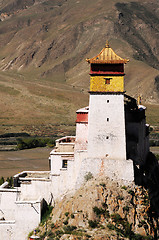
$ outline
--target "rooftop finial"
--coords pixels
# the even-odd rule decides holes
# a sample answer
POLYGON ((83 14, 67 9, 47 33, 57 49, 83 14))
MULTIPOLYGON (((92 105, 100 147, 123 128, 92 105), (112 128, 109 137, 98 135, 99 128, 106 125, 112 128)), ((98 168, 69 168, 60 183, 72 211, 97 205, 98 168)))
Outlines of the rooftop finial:
POLYGON ((109 48, 109 44, 108 40, 106 40, 106 43, 105 47, 108 48, 109 48))

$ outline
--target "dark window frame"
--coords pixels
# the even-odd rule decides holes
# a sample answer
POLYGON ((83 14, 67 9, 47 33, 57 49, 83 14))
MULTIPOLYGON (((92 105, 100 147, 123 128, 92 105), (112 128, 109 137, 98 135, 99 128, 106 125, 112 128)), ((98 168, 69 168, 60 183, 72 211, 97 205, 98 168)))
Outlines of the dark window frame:
POLYGON ((62 162, 62 168, 67 169, 68 164, 68 160, 63 159, 62 162))
POLYGON ((109 85, 110 84, 110 80, 113 78, 104 78, 105 80, 105 84, 109 85))

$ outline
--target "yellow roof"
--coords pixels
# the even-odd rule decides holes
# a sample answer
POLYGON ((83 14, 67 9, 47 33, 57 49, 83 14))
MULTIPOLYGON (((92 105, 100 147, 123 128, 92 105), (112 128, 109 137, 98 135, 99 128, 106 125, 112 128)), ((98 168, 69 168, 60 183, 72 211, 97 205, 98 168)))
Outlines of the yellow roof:
POLYGON ((105 48, 103 48, 101 52, 96 56, 90 59, 88 58, 85 60, 89 63, 93 63, 106 64, 116 64, 125 63, 125 64, 129 61, 128 59, 124 59, 118 56, 112 49, 109 45, 110 44, 106 43, 105 48))

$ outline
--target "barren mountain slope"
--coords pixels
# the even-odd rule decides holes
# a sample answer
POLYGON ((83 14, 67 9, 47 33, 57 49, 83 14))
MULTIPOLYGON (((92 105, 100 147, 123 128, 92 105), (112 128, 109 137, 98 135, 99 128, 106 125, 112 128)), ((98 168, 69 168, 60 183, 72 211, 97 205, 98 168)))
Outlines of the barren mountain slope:
MULTIPOLYGON (((122 1, 86 0, 47 0, 21 0, 4 1, 0 0, 0 11, 1 15, 0 30, 0 89, 1 93, 0 98, 1 116, 0 123, 2 132, 7 131, 13 131, 14 126, 17 125, 17 131, 29 131, 34 132, 28 128, 44 128, 40 125, 59 124, 67 124, 72 125, 75 120, 75 110, 88 104, 88 99, 87 92, 89 84, 89 67, 85 61, 85 58, 94 56, 104 47, 106 39, 108 39, 112 48, 122 57, 130 58, 130 62, 126 66, 126 91, 136 97, 140 94, 143 98, 143 102, 156 104, 158 100, 159 78, 159 45, 158 40, 159 20, 158 15, 159 9, 159 5, 157 1, 144 1, 137 0, 132 2, 129 0, 122 1)), ((51 126, 54 132, 55 127, 51 126)))

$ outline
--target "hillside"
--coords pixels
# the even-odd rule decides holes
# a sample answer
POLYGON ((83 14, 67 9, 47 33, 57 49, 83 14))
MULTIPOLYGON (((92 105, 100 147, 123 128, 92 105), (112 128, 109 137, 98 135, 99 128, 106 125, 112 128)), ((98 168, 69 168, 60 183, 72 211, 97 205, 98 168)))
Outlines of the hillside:
POLYGON ((111 239, 115 240, 118 239, 137 239, 141 240, 146 239, 156 239, 158 232, 157 227, 157 218, 154 217, 151 211, 148 193, 144 188, 132 185, 126 186, 120 182, 120 184, 107 178, 102 178, 100 177, 96 179, 89 179, 84 185, 71 196, 66 196, 58 202, 56 202, 53 210, 49 218, 45 218, 37 229, 37 235, 42 239, 61 239, 70 239, 74 240, 79 239, 90 239, 94 240, 111 239))
POLYGON ((76 109, 88 105, 89 71, 89 67, 85 60, 87 57, 91 57, 97 54, 103 47, 108 39, 112 48, 122 57, 130 59, 130 63, 127 64, 125 70, 126 74, 125 83, 125 87, 128 93, 135 97, 141 95, 144 103, 148 104, 148 121, 150 118, 150 123, 158 126, 158 120, 154 121, 153 114, 157 120, 159 115, 156 105, 159 97, 159 45, 158 41, 159 20, 158 16, 159 10, 159 3, 153 0, 149 1, 134 0, 108 1, 100 0, 96 1, 80 0, 76 1, 72 0, 4 0, 0 0, 0 93, 0 106, 1 110, 0 127, 0 133, 9 132, 27 132, 31 134, 43 135, 54 134, 72 134, 74 131, 75 113, 76 109))

